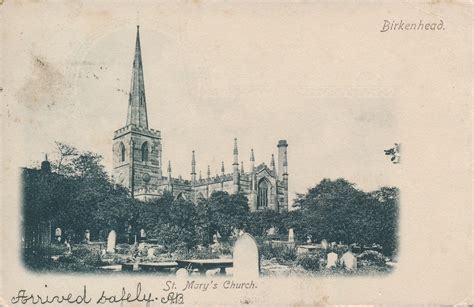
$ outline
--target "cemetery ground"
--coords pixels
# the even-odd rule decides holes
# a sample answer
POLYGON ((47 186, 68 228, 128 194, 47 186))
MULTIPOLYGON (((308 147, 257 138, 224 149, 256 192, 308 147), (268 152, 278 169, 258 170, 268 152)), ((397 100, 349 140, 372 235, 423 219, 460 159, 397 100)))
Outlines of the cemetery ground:
POLYGON ((374 274, 385 274, 393 270, 397 253, 398 231, 399 192, 396 187, 382 187, 375 191, 367 192, 358 189, 355 184, 343 179, 324 179, 293 200, 293 210, 278 212, 271 210, 250 211, 247 198, 240 193, 232 194, 216 190, 208 198, 195 201, 175 197, 170 193, 146 202, 135 200, 127 190, 111 181, 104 169, 101 156, 88 152, 81 152, 62 144, 58 144, 64 154, 41 169, 23 168, 22 255, 25 266, 30 270, 40 272, 71 272, 105 274, 120 270, 133 274, 176 274, 185 263, 190 274, 235 273, 236 254, 247 255, 234 251, 234 243, 245 233, 255 238, 255 256, 249 257, 247 261, 259 263, 261 276, 312 276, 374 274))
MULTIPOLYGON (((199 260, 208 259, 233 260, 233 242, 217 242, 207 247, 200 246, 191 250, 179 249, 172 251, 152 241, 133 244, 117 244, 113 252, 106 252, 106 242, 90 242, 71 245, 70 249, 63 244, 53 243, 41 257, 25 255, 25 260, 30 269, 39 272, 48 272, 110 274, 117 273, 171 275, 175 275, 179 268, 175 261, 184 260, 199 260), (158 267, 153 264, 172 264, 164 267, 158 267)), ((341 244, 303 244, 299 245, 289 242, 257 238, 257 243, 259 254, 254 255, 256 261, 260 261, 260 276, 321 276, 344 275, 372 275, 388 273, 392 271, 394 266, 393 260, 379 252, 380 246, 352 247, 352 253, 356 260, 355 268, 342 264, 341 258, 349 250, 349 246, 341 244), (330 264, 330 253, 336 253, 335 261, 330 264)), ((215 275, 220 273, 218 269, 208 269, 205 275, 215 275)), ((199 270, 188 269, 188 273, 192 275, 200 275, 199 270)), ((233 275, 233 269, 229 268, 226 274, 233 275)))

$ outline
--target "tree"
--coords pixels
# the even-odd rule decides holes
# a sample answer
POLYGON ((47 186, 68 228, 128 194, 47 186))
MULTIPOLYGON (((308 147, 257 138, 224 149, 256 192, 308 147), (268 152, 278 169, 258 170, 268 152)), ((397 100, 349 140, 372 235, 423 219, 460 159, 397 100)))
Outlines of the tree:
POLYGON ((131 198, 126 190, 112 184, 108 177, 102 164, 102 156, 89 152, 80 152, 73 147, 62 143, 57 143, 60 158, 53 163, 55 172, 48 172, 32 169, 26 169, 24 177, 24 215, 25 225, 31 225, 31 223, 52 223, 53 228, 60 227, 71 241, 83 241, 85 229, 90 229, 92 236, 97 235, 98 232, 117 228, 117 232, 124 232, 122 225, 131 223, 136 216, 131 198))
POLYGON ((230 238, 234 230, 240 229, 244 229, 246 225, 249 212, 248 201, 244 195, 239 193, 230 195, 226 192, 218 191, 213 193, 209 199, 203 201, 207 202, 206 209, 210 218, 209 224, 210 236, 218 232, 220 233, 221 239, 225 241, 230 238))
POLYGON ((341 242, 346 244, 357 243, 364 245, 369 244, 380 244, 387 255, 393 255, 397 244, 396 236, 398 219, 398 189, 385 187, 369 194, 355 188, 354 184, 344 179, 338 179, 334 181, 325 178, 319 184, 312 188, 305 194, 298 195, 295 205, 300 210, 291 217, 285 223, 292 224, 299 240, 310 234, 315 241, 325 239, 329 241, 341 242))
POLYGON ((78 155, 78 152, 76 148, 70 145, 63 143, 59 142, 55 142, 56 146, 56 152, 58 155, 58 159, 52 163, 53 169, 56 173, 61 175, 66 173, 70 173, 71 171, 71 161, 74 157, 78 155))

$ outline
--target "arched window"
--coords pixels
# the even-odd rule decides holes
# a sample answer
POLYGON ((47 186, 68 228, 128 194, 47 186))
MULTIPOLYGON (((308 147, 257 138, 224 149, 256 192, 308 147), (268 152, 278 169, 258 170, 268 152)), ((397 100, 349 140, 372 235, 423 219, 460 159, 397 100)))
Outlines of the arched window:
POLYGON ((257 209, 262 209, 267 208, 268 204, 268 194, 269 184, 267 180, 265 179, 264 179, 260 181, 258 185, 257 204, 257 209))
POLYGON ((121 142, 119 146, 120 162, 124 162, 125 161, 126 153, 124 144, 121 142))
POLYGON ((144 142, 142 145, 141 150, 142 161, 148 161, 148 155, 149 151, 148 146, 148 142, 144 142))

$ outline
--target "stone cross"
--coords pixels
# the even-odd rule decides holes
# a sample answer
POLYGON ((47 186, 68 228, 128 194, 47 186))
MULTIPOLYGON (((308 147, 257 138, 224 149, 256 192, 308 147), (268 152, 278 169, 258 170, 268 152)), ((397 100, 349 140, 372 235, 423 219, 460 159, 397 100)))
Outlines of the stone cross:
POLYGON ((258 247, 256 241, 249 233, 245 233, 239 237, 235 243, 233 253, 233 267, 234 277, 241 278, 249 278, 258 277, 260 270, 260 260, 258 247))
POLYGON ((338 259, 338 255, 336 253, 332 252, 327 254, 327 263, 326 268, 335 267, 338 259))
POLYGON ((341 263, 347 271, 348 270, 356 270, 357 268, 357 258, 349 251, 345 252, 341 258, 341 263))
POLYGON ((116 233, 113 229, 109 234, 107 240, 107 252, 110 253, 114 253, 116 244, 116 233))

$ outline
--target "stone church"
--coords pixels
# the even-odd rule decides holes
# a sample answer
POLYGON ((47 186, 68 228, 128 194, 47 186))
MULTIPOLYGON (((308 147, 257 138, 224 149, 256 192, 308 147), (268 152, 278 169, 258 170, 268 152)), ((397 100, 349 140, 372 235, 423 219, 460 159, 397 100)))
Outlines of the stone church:
POLYGON ((113 141, 113 179, 118 183, 129 189, 132 196, 141 200, 148 200, 161 195, 166 191, 171 192, 177 199, 181 197, 195 202, 202 198, 207 198, 215 191, 225 191, 229 193, 243 193, 249 200, 250 211, 269 209, 279 211, 288 211, 288 188, 287 149, 288 145, 286 140, 280 140, 277 145, 278 151, 278 161, 277 166, 273 155, 269 166, 264 163, 256 165, 252 148, 250 155, 250 169, 245 173, 242 161, 239 165, 239 155, 237 139, 234 139, 232 171, 226 174, 223 161, 221 168, 221 175, 212 176, 208 165, 206 178, 197 177, 195 155, 194 150, 191 155, 190 179, 173 178, 171 160, 165 167, 162 163, 162 153, 161 132, 149 127, 148 122, 143 70, 140 42, 139 27, 137 27, 136 42, 131 84, 128 102, 128 109, 126 125, 114 132, 113 141))

